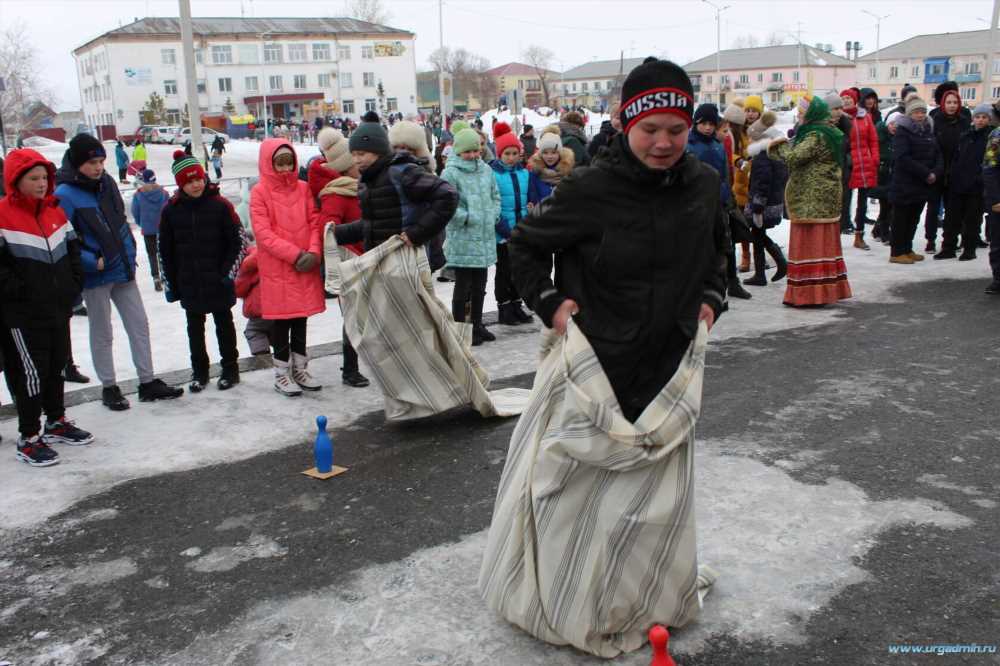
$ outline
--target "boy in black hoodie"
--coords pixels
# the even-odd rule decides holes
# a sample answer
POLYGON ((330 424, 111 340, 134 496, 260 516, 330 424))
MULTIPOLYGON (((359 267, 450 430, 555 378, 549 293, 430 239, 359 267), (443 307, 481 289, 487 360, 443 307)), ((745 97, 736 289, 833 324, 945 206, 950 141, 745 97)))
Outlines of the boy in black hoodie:
POLYGON ((959 233, 962 237, 962 253, 958 260, 965 261, 975 259, 984 210, 983 201, 983 178, 982 165, 987 143, 991 130, 992 107, 988 104, 979 104, 973 115, 972 126, 960 136, 952 161, 944 225, 942 250, 933 257, 938 260, 955 258, 959 233))
POLYGON ((168 302, 180 301, 186 315, 193 377, 189 389, 193 393, 202 392, 209 380, 209 360, 205 343, 205 323, 207 313, 213 316, 221 358, 222 374, 218 382, 218 390, 227 390, 239 383, 238 356, 235 328, 231 309, 236 303, 234 284, 245 246, 242 225, 232 205, 220 195, 218 185, 208 183, 204 168, 193 158, 177 150, 172 170, 179 188, 162 212, 159 233, 159 251, 168 302))

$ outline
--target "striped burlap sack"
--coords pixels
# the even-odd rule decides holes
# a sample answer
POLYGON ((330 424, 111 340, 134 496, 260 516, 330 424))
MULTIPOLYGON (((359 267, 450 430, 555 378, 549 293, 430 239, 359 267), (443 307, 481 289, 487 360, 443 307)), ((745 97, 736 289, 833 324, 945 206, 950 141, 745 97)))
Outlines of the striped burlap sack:
POLYGON ((490 607, 531 634, 552 644, 568 644, 605 658, 642 647, 652 624, 681 627, 699 614, 702 596, 714 579, 714 572, 697 566, 693 477, 695 424, 700 410, 707 329, 703 323, 676 373, 633 425, 622 416, 617 400, 595 354, 583 333, 571 321, 566 336, 556 341, 538 369, 529 404, 514 431, 499 490, 479 581, 480 591, 490 607))
POLYGON ((325 243, 325 255, 328 287, 335 286, 338 290, 348 337, 373 374, 373 380, 383 393, 386 418, 390 420, 412 419, 434 415, 470 403, 483 417, 519 415, 527 403, 529 392, 522 389, 506 389, 488 392, 489 378, 471 352, 471 324, 454 322, 449 308, 436 297, 426 254, 422 248, 408 248, 399 237, 395 237, 359 257, 343 262, 338 255, 332 229, 328 228, 325 243))

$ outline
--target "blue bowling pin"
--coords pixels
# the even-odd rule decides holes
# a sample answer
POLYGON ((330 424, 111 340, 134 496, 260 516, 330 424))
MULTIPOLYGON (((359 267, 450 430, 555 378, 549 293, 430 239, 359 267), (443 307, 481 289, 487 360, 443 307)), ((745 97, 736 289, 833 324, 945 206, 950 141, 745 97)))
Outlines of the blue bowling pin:
POLYGON ((314 447, 314 455, 316 470, 320 473, 328 473, 332 470, 333 464, 333 444, 327 432, 327 417, 319 415, 316 419, 318 431, 314 447))

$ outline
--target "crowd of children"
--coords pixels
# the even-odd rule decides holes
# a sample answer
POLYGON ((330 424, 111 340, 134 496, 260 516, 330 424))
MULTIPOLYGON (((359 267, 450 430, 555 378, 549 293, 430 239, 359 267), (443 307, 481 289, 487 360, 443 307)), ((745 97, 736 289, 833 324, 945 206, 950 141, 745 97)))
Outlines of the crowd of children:
MULTIPOLYGON (((131 215, 141 230, 155 288, 185 310, 192 370, 189 391, 201 392, 210 380, 204 321, 212 314, 223 370, 216 387, 226 391, 240 382, 233 309, 239 296, 248 322, 245 334, 255 356, 271 354, 277 392, 288 397, 323 388, 308 370, 307 320, 326 309, 322 264, 324 227, 330 224, 344 257, 356 256, 399 234, 408 245, 425 247, 432 270, 454 271, 453 318, 472 325, 472 345, 496 340, 482 319, 489 269, 495 266, 494 289, 500 325, 531 323, 513 280, 507 242, 515 228, 577 167, 579 135, 573 117, 543 129, 537 139, 530 125, 519 138, 505 122, 493 123, 492 143, 480 127, 454 121, 431 153, 426 128, 400 119, 389 130, 370 117, 349 135, 327 126, 315 136, 321 153, 300 170, 294 147, 285 138, 266 139, 259 148, 259 180, 250 193, 251 245, 234 208, 209 180, 203 163, 177 150, 172 169, 178 190, 170 197, 148 168, 137 172, 131 215)), ((924 210, 926 251, 936 251, 938 227, 943 227, 942 244, 934 259, 973 259, 981 246, 982 215, 987 212, 987 237, 996 239, 1000 221, 1000 132, 996 108, 984 103, 967 112, 950 83, 938 88, 934 111, 910 89, 901 106, 882 115, 874 91, 853 89, 800 101, 798 122, 787 138, 757 96, 734 102, 722 114, 714 104, 703 104, 695 111, 686 150, 722 174, 719 196, 730 222, 729 297, 751 298, 743 286, 764 287, 773 262, 772 282, 788 278, 785 303, 792 306, 824 304, 851 296, 838 233, 854 233, 854 248, 867 252, 865 225, 872 224, 872 237, 890 247, 890 263, 908 265, 925 259, 912 246, 924 210), (788 259, 767 232, 787 217, 793 220, 788 259), (867 199, 879 201, 878 220, 867 219, 867 199), (736 274, 752 270, 742 282, 736 274)), ((30 149, 15 150, 7 160, 0 204, 0 270, 3 322, 0 339, 7 378, 19 412, 18 459, 40 467, 59 462, 51 444, 89 444, 94 437, 67 420, 61 394, 71 360, 69 317, 81 297, 87 308, 91 351, 105 406, 116 411, 130 408, 116 381, 112 349, 111 306, 122 316, 138 375, 140 401, 171 399, 184 393, 154 377, 148 321, 136 281, 136 246, 115 179, 105 171, 105 146, 88 134, 74 137, 59 169, 30 149), (31 276, 43 271, 49 278, 32 282, 31 276)), ((354 387, 368 386, 346 333, 343 337, 343 384, 354 387)), ((586 157, 601 162, 619 130, 611 123, 594 139, 601 144, 586 157)), ((990 250, 993 279, 986 293, 1000 294, 1000 241, 990 250)), ((133 162, 119 143, 115 150, 120 183, 133 162)), ((213 146, 213 165, 219 178, 224 145, 213 146)))

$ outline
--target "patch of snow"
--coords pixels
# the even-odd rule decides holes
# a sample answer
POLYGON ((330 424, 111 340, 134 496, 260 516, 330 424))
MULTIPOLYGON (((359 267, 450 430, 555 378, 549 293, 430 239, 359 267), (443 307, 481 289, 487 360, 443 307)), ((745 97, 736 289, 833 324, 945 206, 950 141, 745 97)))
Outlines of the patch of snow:
POLYGON ((246 542, 233 546, 215 547, 207 554, 188 564, 187 567, 202 573, 228 571, 249 560, 284 557, 288 552, 288 548, 265 536, 253 533, 246 542))

